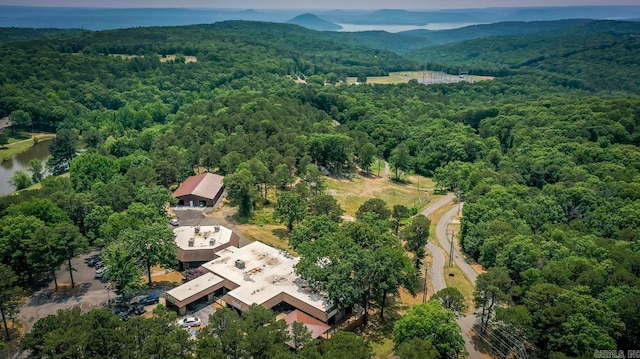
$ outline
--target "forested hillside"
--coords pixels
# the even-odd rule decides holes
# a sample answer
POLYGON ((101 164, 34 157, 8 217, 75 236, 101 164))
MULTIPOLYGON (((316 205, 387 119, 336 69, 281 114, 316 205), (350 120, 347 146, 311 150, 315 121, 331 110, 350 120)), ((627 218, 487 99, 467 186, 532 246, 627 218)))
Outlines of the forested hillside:
MULTIPOLYGON (((56 131, 50 166, 55 175, 69 171, 70 176, 44 179, 42 188, 0 198, 0 263, 17 275, 10 286, 28 287, 89 244, 104 246, 115 256, 125 256, 131 239, 167 226, 163 205, 171 199, 169 190, 194 173, 208 169, 225 175, 231 203, 238 206, 240 217, 249 219, 257 206, 274 206, 267 190, 277 190, 280 197, 302 204, 303 228, 319 224, 336 230, 299 232, 302 252, 326 258, 317 246, 326 245, 340 265, 334 273, 353 290, 349 296, 333 294, 350 305, 381 306, 403 286, 411 289, 414 273, 397 278, 384 272, 375 278, 362 273, 362 258, 384 262, 393 257, 398 273, 405 273, 407 258, 390 230, 388 217, 363 213, 353 225, 340 226, 311 208, 322 194, 322 172, 347 179, 360 168, 368 169, 373 154, 389 161, 394 169, 433 177, 439 188, 466 193, 460 244, 468 256, 489 271, 477 279, 476 309, 491 303, 491 309, 478 311, 487 332, 501 327, 523 339, 532 358, 586 358, 597 349, 631 349, 640 347, 640 109, 639 37, 632 36, 637 24, 603 21, 603 31, 590 29, 553 37, 547 33, 487 38, 424 49, 411 55, 411 60, 363 41, 357 46, 346 45, 359 35, 323 34, 292 25, 244 22, 226 22, 210 25, 146 28, 81 33, 0 45, 0 115, 19 119, 19 130, 56 131), (423 86, 414 80, 406 84, 346 86, 339 81, 348 76, 369 76, 444 64, 500 76, 492 81, 423 86), (352 272, 371 282, 354 288, 352 272), (39 245, 45 241, 66 241, 62 248, 39 245), (37 260, 50 255, 50 264, 37 260)), ((64 336, 47 336, 45 321, 27 343, 35 357, 47 357, 43 347, 65 358, 64 336)), ((221 353, 218 344, 189 344, 164 350, 177 358, 210 357, 221 353)), ((431 358, 452 358, 443 343, 423 337, 431 358)), ((63 312, 64 320, 85 331, 100 312, 80 318, 63 312)), ((113 356, 134 344, 123 342, 99 353, 77 349, 88 357, 113 356)), ((112 332, 131 327, 111 321, 112 332)), ((371 357, 356 341, 359 357, 371 357)), ((130 262, 142 262, 140 253, 131 253, 130 262)), ((279 357, 310 357, 304 351, 279 357)), ((278 336, 268 349, 282 346, 278 336)), ((255 356, 255 346, 240 347, 255 356)), ((309 271, 318 276, 317 259, 309 271)))
POLYGON ((540 70, 545 72, 537 74, 544 77, 546 73, 558 74, 569 86, 594 90, 621 90, 635 93, 639 91, 637 80, 640 76, 636 60, 640 55, 640 22, 621 22, 597 21, 557 31, 518 36, 490 37, 435 47, 429 47, 410 53, 407 57, 419 62, 426 62, 438 65, 433 67, 471 69, 476 72, 501 76, 513 73, 534 73, 540 70))

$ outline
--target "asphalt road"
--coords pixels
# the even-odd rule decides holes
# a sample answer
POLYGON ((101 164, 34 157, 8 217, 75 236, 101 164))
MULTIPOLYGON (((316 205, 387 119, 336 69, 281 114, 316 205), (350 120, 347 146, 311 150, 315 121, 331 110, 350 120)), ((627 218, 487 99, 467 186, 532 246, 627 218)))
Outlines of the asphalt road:
MULTIPOLYGON (((448 225, 456 214, 458 209, 456 206, 443 215, 437 225, 436 230, 436 236, 440 245, 446 253, 449 253, 450 247, 450 243, 447 237, 447 227, 448 225)), ((466 261, 454 244, 454 261, 461 269, 470 282, 475 286, 478 275, 472 267, 466 261)), ((461 203, 461 211, 463 205, 461 203)))
MULTIPOLYGON (((436 226, 436 238, 431 240, 437 240, 445 250, 445 252, 431 241, 428 243, 427 248, 432 256, 432 267, 430 271, 430 279, 435 293, 445 288, 446 284, 444 275, 445 257, 445 253, 449 253, 450 245, 447 235, 447 228, 452 219, 456 214, 459 206, 455 206, 444 214, 436 226)), ((483 355, 476 350, 472 339, 470 333, 477 320, 474 313, 463 317, 457 318, 457 322, 462 330, 462 334, 468 354, 467 358, 474 359, 483 359, 483 355)), ((462 270, 475 287, 477 274, 469 264, 467 263, 454 246, 454 261, 462 270)), ((449 193, 449 194, 428 207, 421 213, 427 216, 443 206, 449 203, 455 198, 455 194, 449 193)))
MULTIPOLYGON (((436 245, 430 241, 427 245, 427 250, 431 253, 432 259, 432 264, 430 270, 430 279, 434 292, 438 292, 446 287, 443 270, 445 263, 445 256, 441 249, 436 245)), ((428 216, 443 206, 451 202, 455 198, 454 194, 450 193, 429 206, 420 213, 424 215, 428 216)))

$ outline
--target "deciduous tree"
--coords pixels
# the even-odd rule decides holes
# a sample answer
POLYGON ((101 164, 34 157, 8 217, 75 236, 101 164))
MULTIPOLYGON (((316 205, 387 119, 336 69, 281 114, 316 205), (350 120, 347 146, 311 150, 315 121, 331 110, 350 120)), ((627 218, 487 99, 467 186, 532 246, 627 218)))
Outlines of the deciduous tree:
POLYGON ((53 175, 60 175, 68 170, 70 162, 76 155, 76 150, 77 136, 72 130, 66 129, 61 129, 57 131, 56 136, 51 142, 49 148, 51 156, 47 163, 47 167, 49 168, 53 175))
POLYGON ((20 190, 28 187, 32 185, 32 180, 26 172, 19 170, 14 173, 14 174, 9 181, 10 184, 15 187, 16 190, 20 190))
POLYGON ((325 215, 335 222, 341 221, 341 217, 344 212, 340 205, 334 197, 330 195, 324 195, 320 194, 322 195, 317 195, 309 199, 308 208, 310 215, 315 216, 325 215))
POLYGON ((474 302, 479 311, 476 315, 481 319, 481 328, 484 333, 487 329, 488 324, 492 320, 495 309, 498 305, 508 302, 510 298, 508 292, 512 284, 507 269, 498 267, 488 268, 488 271, 477 277, 476 288, 474 294, 474 302))
POLYGON ((38 183, 42 180, 44 176, 43 167, 42 161, 41 161, 37 159, 32 159, 29 163, 29 172, 31 172, 31 178, 33 182, 34 183, 38 183))
POLYGON ((423 215, 420 214, 413 218, 411 224, 406 227, 402 233, 402 237, 405 242, 405 248, 409 251, 414 253, 414 264, 417 270, 420 268, 422 261, 426 255, 426 246, 428 242, 430 225, 431 223, 429 219, 423 215))
POLYGON ((438 352, 437 359, 460 358, 465 354, 465 345, 462 337, 460 328, 456 322, 454 312, 445 309, 436 301, 429 301, 410 308, 395 324, 393 329, 395 346, 398 348, 404 343, 416 338, 431 342, 438 352))
POLYGON ((390 210, 388 209, 384 200, 377 198, 370 198, 363 203, 358 209, 355 216, 359 219, 363 219, 367 213, 375 214, 373 215, 380 220, 388 220, 391 214, 390 210))
POLYGON ((289 232, 293 230, 294 224, 301 221, 304 217, 306 212, 306 204, 299 194, 294 192, 283 192, 278 197, 274 211, 274 218, 275 218, 286 224, 289 232))
POLYGON ((377 154, 377 149, 375 145, 371 143, 365 143, 360 149, 358 159, 361 168, 368 174, 374 160, 374 156, 377 154))
POLYGON ((464 297, 457 288, 453 287, 447 287, 433 294, 430 300, 438 301, 442 306, 445 309, 451 310, 453 312, 458 316, 464 315, 467 310, 467 305, 464 297))
POLYGON ((14 319, 20 306, 20 302, 19 300, 22 292, 19 287, 16 286, 18 279, 17 277, 10 267, 0 263, 0 314, 2 318, 6 341, 10 341, 10 334, 7 319, 14 319))

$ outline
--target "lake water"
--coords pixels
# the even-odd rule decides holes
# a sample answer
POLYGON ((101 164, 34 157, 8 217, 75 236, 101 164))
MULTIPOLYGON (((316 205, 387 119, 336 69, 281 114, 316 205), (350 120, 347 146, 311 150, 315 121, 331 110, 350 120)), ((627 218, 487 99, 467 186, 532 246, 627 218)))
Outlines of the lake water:
POLYGON ((377 31, 385 31, 390 33, 394 33, 406 31, 423 29, 426 30, 443 30, 459 28, 479 24, 477 23, 431 23, 429 24, 420 26, 416 25, 367 25, 345 24, 337 24, 343 27, 343 29, 338 31, 345 32, 377 31))
POLYGON ((9 181, 16 171, 21 170, 27 172, 30 176, 29 167, 29 162, 33 159, 37 159, 42 161, 44 166, 50 154, 49 150, 50 140, 44 140, 33 146, 21 153, 6 161, 0 163, 0 195, 5 195, 14 192, 15 188, 9 184, 9 181))

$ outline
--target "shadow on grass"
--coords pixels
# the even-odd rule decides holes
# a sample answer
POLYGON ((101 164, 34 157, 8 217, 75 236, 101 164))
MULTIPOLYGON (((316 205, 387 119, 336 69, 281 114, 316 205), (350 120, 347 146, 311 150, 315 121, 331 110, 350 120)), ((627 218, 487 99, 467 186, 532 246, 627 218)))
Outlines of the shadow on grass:
POLYGON ((277 228, 272 230, 272 233, 281 240, 288 240, 289 238, 289 234, 290 234, 286 229, 278 228, 277 228))
POLYGON ((405 186, 412 185, 412 183, 410 180, 402 178, 390 177, 389 180, 393 183, 399 185, 405 186))
POLYGON ((393 328, 397 320, 399 320, 406 310, 406 307, 397 302, 397 298, 388 297, 384 312, 384 319, 380 318, 380 307, 376 306, 372 307, 369 313, 369 319, 367 325, 359 327, 355 332, 362 334, 365 339, 371 342, 381 343, 386 339, 393 339, 393 328))

